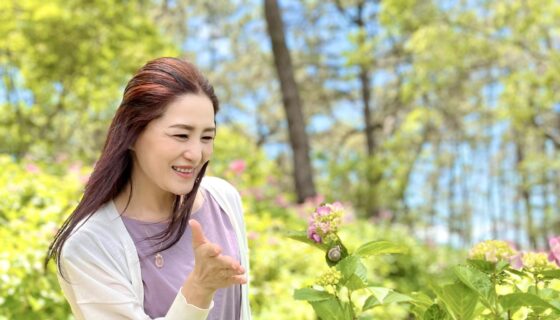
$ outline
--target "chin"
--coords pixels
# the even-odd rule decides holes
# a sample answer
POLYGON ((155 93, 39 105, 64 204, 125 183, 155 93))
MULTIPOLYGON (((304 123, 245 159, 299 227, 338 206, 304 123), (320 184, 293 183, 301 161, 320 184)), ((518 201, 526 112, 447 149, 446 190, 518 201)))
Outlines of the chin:
POLYGON ((172 193, 179 196, 183 196, 188 194, 189 193, 193 190, 193 186, 180 186, 182 187, 175 188, 171 188, 170 191, 172 193))

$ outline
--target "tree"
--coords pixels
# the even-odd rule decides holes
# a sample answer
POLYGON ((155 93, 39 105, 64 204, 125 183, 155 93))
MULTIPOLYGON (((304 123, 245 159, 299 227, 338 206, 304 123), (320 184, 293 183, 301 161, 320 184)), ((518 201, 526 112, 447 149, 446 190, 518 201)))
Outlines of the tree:
POLYGON ((283 23, 280 9, 276 0, 264 0, 264 8, 268 31, 273 53, 275 66, 281 88, 284 108, 288 124, 289 136, 293 154, 293 171, 298 203, 304 202, 306 198, 312 197, 316 194, 311 163, 309 154, 310 150, 302 109, 302 103, 294 76, 293 68, 289 51, 286 44, 283 23))
POLYGON ((130 75, 148 60, 161 55, 176 55, 176 49, 144 12, 150 11, 152 5, 139 1, 124 2, 108 0, 95 2, 79 0, 63 1, 49 1, 3 2, 0 8, 2 15, 10 23, 1 23, 0 36, 7 41, 0 42, 0 73, 3 81, 0 85, 5 91, 7 99, 0 101, 0 152, 7 153, 19 158, 28 155, 41 158, 55 158, 63 154, 81 158, 89 163, 96 159, 105 137, 107 126, 119 102, 121 93, 130 75))

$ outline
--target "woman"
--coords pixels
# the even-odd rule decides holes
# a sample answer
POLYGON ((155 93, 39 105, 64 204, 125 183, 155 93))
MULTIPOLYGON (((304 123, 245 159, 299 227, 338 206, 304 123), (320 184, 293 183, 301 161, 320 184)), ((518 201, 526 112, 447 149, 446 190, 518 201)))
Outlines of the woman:
POLYGON ((126 87, 122 101, 114 117, 101 155, 87 183, 83 197, 75 210, 64 223, 50 246, 47 261, 54 258, 57 262, 61 287, 77 319, 250 319, 247 285, 248 262, 247 247, 240 196, 230 184, 218 178, 203 177, 212 154, 214 137, 216 133, 215 118, 219 105, 214 89, 192 64, 175 58, 161 58, 149 62, 135 74, 126 87))

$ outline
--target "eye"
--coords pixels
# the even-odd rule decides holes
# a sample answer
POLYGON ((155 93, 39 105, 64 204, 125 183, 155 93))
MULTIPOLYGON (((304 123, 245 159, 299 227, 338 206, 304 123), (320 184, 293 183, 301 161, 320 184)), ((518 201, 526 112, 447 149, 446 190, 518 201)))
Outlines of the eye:
POLYGON ((201 138, 205 141, 211 141, 215 138, 212 136, 205 136, 201 138))
POLYGON ((186 140, 184 139, 188 139, 188 135, 186 134, 175 134, 177 135, 172 135, 175 137, 179 139, 186 140))

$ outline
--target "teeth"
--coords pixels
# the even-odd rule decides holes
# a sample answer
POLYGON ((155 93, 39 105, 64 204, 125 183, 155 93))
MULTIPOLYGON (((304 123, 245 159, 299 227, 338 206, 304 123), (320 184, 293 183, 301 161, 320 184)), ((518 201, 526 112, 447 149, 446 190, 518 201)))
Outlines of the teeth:
POLYGON ((191 169, 178 168, 174 166, 172 167, 175 171, 183 173, 191 173, 195 170, 191 168, 191 169))

